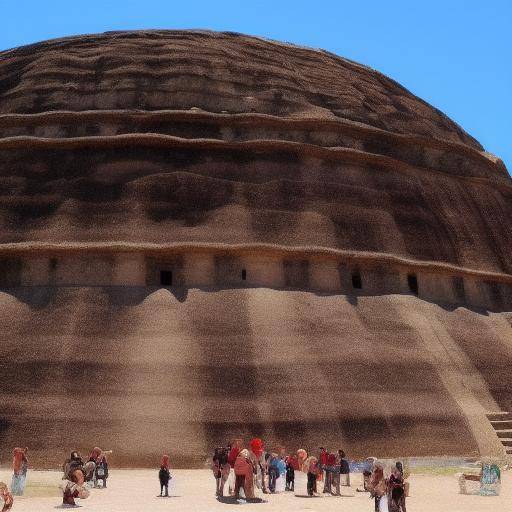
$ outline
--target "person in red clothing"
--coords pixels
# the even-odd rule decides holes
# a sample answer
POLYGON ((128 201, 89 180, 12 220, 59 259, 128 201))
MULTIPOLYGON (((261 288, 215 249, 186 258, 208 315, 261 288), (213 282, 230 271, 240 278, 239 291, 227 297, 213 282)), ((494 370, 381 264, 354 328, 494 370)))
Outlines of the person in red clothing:
POLYGON ((230 466, 230 474, 228 480, 228 484, 229 494, 232 495, 234 494, 235 484, 235 477, 234 468, 236 460, 239 454, 242 449, 242 439, 235 439, 229 446, 227 461, 230 466))
POLYGON ((254 467, 251 461, 248 449, 240 450, 239 456, 236 459, 234 469, 236 479, 235 488, 235 498, 239 498, 240 489, 243 488, 246 499, 251 499, 255 498, 254 491, 254 467))
POLYGON ((19 496, 23 495, 25 486, 27 469, 28 465, 28 461, 26 455, 28 451, 28 448, 14 448, 13 453, 13 473, 11 485, 12 494, 19 496))
POLYGON ((319 480, 324 479, 324 487, 323 492, 326 493, 331 492, 326 488, 327 482, 327 474, 326 469, 328 461, 328 453, 324 447, 320 447, 320 453, 318 459, 319 471, 318 472, 319 476, 319 480))

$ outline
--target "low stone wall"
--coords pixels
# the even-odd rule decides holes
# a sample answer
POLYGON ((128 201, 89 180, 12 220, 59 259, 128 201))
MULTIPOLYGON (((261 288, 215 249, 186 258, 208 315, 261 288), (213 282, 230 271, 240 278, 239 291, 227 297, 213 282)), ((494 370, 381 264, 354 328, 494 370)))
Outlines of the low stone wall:
POLYGON ((318 293, 352 295, 414 294, 423 299, 436 303, 463 304, 491 310, 512 311, 512 276, 479 272, 474 270, 423 262, 403 261, 398 258, 381 258, 377 255, 333 253, 324 251, 284 250, 268 247, 260 251, 250 247, 219 248, 190 246, 186 248, 163 249, 156 251, 150 248, 126 251, 100 249, 70 250, 59 249, 16 253, 0 256, 0 288, 26 286, 113 286, 187 288, 214 288, 261 287, 306 290, 318 293))

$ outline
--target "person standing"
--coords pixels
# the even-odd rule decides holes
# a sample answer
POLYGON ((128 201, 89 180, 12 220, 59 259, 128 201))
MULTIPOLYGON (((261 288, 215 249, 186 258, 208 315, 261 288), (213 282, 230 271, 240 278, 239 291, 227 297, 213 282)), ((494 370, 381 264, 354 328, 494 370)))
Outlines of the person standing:
POLYGON ((240 499, 240 489, 243 488, 246 499, 254 499, 254 468, 250 458, 249 451, 246 449, 242 449, 235 461, 234 469, 235 475, 235 498, 240 499))
POLYGON ((340 461, 340 473, 344 479, 344 482, 341 484, 350 487, 350 466, 345 453, 343 450, 338 450, 338 454, 340 461))
POLYGON ((102 488, 106 488, 106 483, 108 476, 108 463, 106 457, 107 456, 102 456, 102 457, 99 463, 96 468, 95 479, 96 484, 100 479, 102 482, 102 488))
POLYGON ((294 491, 294 487, 295 469, 291 457, 287 457, 286 462, 286 485, 285 490, 288 491, 294 491))
POLYGON ((169 460, 169 456, 163 454, 161 464, 159 471, 160 491, 160 497, 169 497, 168 489, 169 481, 171 477, 170 475, 169 460), (163 494, 165 489, 165 495, 163 494))
POLYGON ((320 447, 320 451, 318 461, 319 475, 319 479, 324 479, 324 486, 323 493, 330 493, 329 487, 327 467, 328 457, 328 453, 324 447, 320 447))
POLYGON ((13 473, 11 486, 12 494, 16 496, 23 496, 26 481, 26 477, 28 465, 28 461, 26 456, 29 448, 14 448, 13 453, 13 473))
POLYGON ((317 491, 317 477, 321 470, 315 457, 311 457, 305 460, 304 466, 307 468, 307 492, 309 496, 313 496, 317 491))

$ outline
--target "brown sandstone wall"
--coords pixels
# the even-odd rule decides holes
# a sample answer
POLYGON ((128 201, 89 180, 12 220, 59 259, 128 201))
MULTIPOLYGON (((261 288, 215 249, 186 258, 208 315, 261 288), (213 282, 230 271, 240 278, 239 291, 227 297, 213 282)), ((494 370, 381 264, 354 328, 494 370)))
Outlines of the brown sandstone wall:
MULTIPOLYGON (((114 449, 114 465, 154 465, 162 451, 169 451, 176 465, 201 466, 213 446, 235 436, 261 435, 270 446, 285 445, 288 449, 344 446, 351 457, 411 455, 474 455, 479 451, 460 409, 450 395, 425 349, 421 333, 407 323, 403 312, 424 310, 425 319, 432 315, 457 315, 414 298, 325 296, 263 289, 204 291, 190 290, 186 297, 176 297, 166 289, 137 288, 42 288, 13 290, 1 294, 0 318, 3 354, 0 370, 2 385, 1 441, 3 461, 10 446, 29 444, 34 464, 56 465, 69 450, 78 447, 84 450, 96 445, 114 449)), ((485 316, 467 311, 467 320, 478 324, 487 353, 508 364, 492 333, 480 328, 489 323, 485 316)), ((508 383, 503 371, 503 389, 508 383)))

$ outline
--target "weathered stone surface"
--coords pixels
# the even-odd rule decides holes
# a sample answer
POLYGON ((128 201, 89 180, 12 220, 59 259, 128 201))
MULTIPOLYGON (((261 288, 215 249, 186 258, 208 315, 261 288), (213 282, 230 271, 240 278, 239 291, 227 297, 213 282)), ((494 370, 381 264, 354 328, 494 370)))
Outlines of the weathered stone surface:
POLYGON ((164 449, 181 465, 201 465, 212 447, 234 436, 262 435, 271 447, 344 447, 351 456, 470 455, 494 453, 484 412, 511 408, 512 326, 504 310, 511 304, 512 242, 512 181, 503 164, 449 119, 379 72, 324 52, 234 34, 193 31, 143 31, 83 36, 41 43, 0 53, 0 298, 2 410, 0 416, 1 460, 13 445, 30 445, 34 461, 55 465, 71 448, 113 447, 117 464, 151 465, 164 449), (176 271, 174 288, 158 289, 159 261, 176 271), (351 271, 362 263, 363 292, 352 289, 351 271), (418 272, 418 299, 407 287, 408 272, 418 272), (242 264, 251 271, 249 287, 239 285, 242 264), (342 270, 333 253, 348 258, 342 270), (456 302, 481 309, 455 308, 456 302))
POLYGON ((100 34, 50 41, 0 53, 0 197, 1 242, 42 241, 98 241, 255 243, 259 242, 384 252, 425 260, 442 261, 483 270, 511 272, 512 182, 502 163, 482 152, 479 144, 441 113, 375 70, 324 52, 227 33, 155 31, 100 34))

